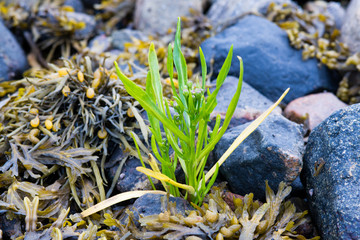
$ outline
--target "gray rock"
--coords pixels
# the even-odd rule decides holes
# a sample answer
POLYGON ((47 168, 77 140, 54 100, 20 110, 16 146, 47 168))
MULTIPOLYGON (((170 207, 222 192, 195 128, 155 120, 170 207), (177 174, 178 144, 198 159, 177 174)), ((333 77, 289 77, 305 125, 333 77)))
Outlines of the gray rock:
MULTIPOLYGON (((253 192, 256 198, 264 199, 265 195, 265 180, 268 180, 271 188, 276 189, 281 181, 291 184, 299 175, 302 168, 302 157, 304 149, 303 135, 301 126, 288 120, 280 114, 271 115, 242 143, 238 147, 229 157, 220 168, 220 173, 229 184, 230 189, 237 194, 244 195, 253 192)), ((230 129, 225 133, 215 148, 215 153, 216 159, 219 159, 222 155, 238 136, 250 123, 248 123, 230 129)))
POLYGON ((74 10, 76 12, 83 12, 84 10, 84 6, 81 0, 66 0, 63 5, 66 6, 71 6, 74 10))
POLYGON ((360 0, 352 0, 348 6, 346 12, 341 30, 341 40, 349 46, 351 52, 356 53, 356 52, 360 52, 360 30, 359 26, 360 12, 360 0))
POLYGON ((360 239, 360 167, 359 163, 360 157, 360 104, 355 104, 334 113, 311 132, 304 157, 304 169, 302 174, 302 178, 305 185, 308 196, 310 208, 310 212, 313 216, 316 224, 321 233, 323 239, 331 240, 348 239, 360 239), (314 171, 316 167, 318 171, 314 171))
MULTIPOLYGON (((148 179, 146 175, 136 170, 136 167, 142 166, 140 160, 136 158, 128 158, 126 162, 123 167, 119 178, 116 185, 116 189, 120 192, 125 192, 137 190, 151 190, 152 188, 148 179)), ((109 163, 121 162, 125 155, 121 149, 117 148, 110 158, 109 163)), ((110 168, 109 173, 111 181, 114 178, 118 165, 110 168)), ((157 183, 157 180, 153 179, 154 182, 157 183)), ((149 166, 146 167, 150 168, 149 166)))
MULTIPOLYGON (((257 91, 247 83, 243 81, 241 93, 238 103, 233 116, 230 123, 229 128, 254 120, 270 107, 274 103, 268 99, 257 91)), ((226 114, 227 110, 232 98, 236 91, 236 87, 238 83, 238 78, 232 76, 228 76, 225 80, 217 96, 217 101, 218 103, 214 110, 210 116, 213 126, 216 120, 216 116, 219 114, 224 121, 226 114)), ((282 111, 280 107, 274 108, 273 114, 281 114, 282 111)), ((210 89, 211 92, 215 90, 215 86, 210 89)))
POLYGON ((21 236, 24 229, 22 229, 22 227, 21 220, 16 217, 12 217, 11 219, 6 217, 7 214, 5 213, 1 213, 0 216, 0 228, 2 231, 2 239, 13 239, 21 236))
POLYGON ((237 23, 237 24, 226 29, 217 35, 204 41, 201 46, 209 66, 211 58, 214 58, 214 72, 215 76, 218 74, 230 48, 231 44, 234 44, 233 61, 228 75, 239 76, 239 62, 235 56, 242 56, 244 63, 244 80, 253 87, 272 101, 277 100, 286 88, 290 87, 291 89, 284 99, 285 103, 302 96, 318 91, 326 89, 330 91, 335 91, 338 85, 336 81, 332 77, 328 69, 324 66, 319 67, 316 59, 310 59, 303 62, 301 52, 291 47, 286 33, 275 24, 263 18, 256 16, 247 16, 237 23))
POLYGON ((4 80, 9 80, 13 79, 17 76, 21 75, 28 67, 28 65, 25 53, 12 34, 5 26, 0 19, 0 30, 1 34, 0 45, 0 82, 4 80))
POLYGON ((132 42, 133 40, 133 38, 144 41, 148 40, 148 37, 141 32, 141 31, 129 29, 122 29, 120 30, 114 31, 111 36, 111 44, 113 48, 118 49, 122 51, 124 50, 124 44, 128 42, 132 42))
POLYGON ((111 47, 111 38, 106 36, 105 34, 102 34, 95 37, 90 41, 88 45, 89 49, 90 52, 94 53, 99 54, 109 51, 111 47))
MULTIPOLYGON (((133 205, 132 209, 134 213, 136 222, 139 218, 139 214, 144 217, 146 216, 158 214, 163 212, 167 210, 167 206, 162 206, 161 202, 161 198, 166 197, 165 195, 157 194, 145 194, 136 200, 133 205)), ((176 204, 176 212, 185 215, 185 210, 193 210, 193 209, 189 203, 185 199, 177 197, 169 197, 169 202, 175 202, 176 204)))
POLYGON ((241 16, 246 13, 252 12, 256 12, 264 14, 266 13, 268 5, 272 2, 279 4, 286 3, 291 3, 291 0, 259 0, 255 1, 241 0, 216 0, 211 6, 207 14, 209 18, 215 25, 220 24, 241 16))
POLYGON ((86 39, 90 38, 94 33, 95 32, 96 22, 94 16, 89 15, 84 13, 74 12, 67 12, 66 14, 68 18, 68 19, 72 19, 76 21, 77 22, 83 22, 85 23, 85 27, 82 29, 77 30, 74 34, 74 38, 79 40, 86 39))
POLYGON ((167 33, 170 28, 176 29, 177 18, 183 16, 188 16, 190 9, 193 9, 202 12, 202 0, 184 0, 180 1, 166 0, 154 0, 150 1, 142 0, 136 0, 135 17, 135 25, 138 30, 141 30, 148 34, 155 35, 153 34, 163 35, 167 33))

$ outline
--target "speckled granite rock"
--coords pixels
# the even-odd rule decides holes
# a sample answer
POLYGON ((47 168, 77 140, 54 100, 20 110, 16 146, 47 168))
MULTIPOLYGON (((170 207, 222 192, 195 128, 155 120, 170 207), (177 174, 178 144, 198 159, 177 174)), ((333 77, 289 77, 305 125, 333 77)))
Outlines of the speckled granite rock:
MULTIPOLYGON (((297 177, 302 169, 302 157, 304 149, 302 130, 301 126, 295 123, 290 121, 280 114, 270 115, 243 143, 241 143, 238 147, 229 157, 220 168, 220 172, 222 176, 228 183, 230 189, 237 194, 244 195, 253 192, 256 198, 264 199, 265 195, 265 180, 269 180, 269 184, 271 188, 276 189, 281 181, 291 184, 297 177)), ((248 125, 249 123, 229 129, 223 136, 215 148, 215 156, 218 160, 235 139, 248 125)))
POLYGON ((304 157, 304 169, 302 173, 302 178, 305 184, 310 206, 311 213, 322 235, 322 239, 333 240, 360 239, 360 142, 360 104, 355 104, 334 113, 311 132, 304 157))

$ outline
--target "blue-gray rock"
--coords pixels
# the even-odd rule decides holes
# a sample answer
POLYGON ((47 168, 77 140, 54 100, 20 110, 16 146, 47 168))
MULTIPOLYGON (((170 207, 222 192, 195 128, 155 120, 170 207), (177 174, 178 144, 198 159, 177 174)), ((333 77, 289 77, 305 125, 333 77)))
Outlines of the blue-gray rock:
POLYGON ((266 13, 268 6, 271 2, 275 2, 276 4, 291 3, 291 0, 258 0, 254 1, 244 0, 216 0, 211 6, 207 14, 207 16, 215 25, 225 23, 228 21, 241 16, 246 13, 252 12, 256 12, 264 14, 266 13))
MULTIPOLYGON (((254 120, 270 107, 274 103, 268 99, 248 84, 243 81, 241 93, 238 103, 233 116, 230 123, 229 128, 254 120)), ((228 76, 221 87, 219 92, 217 96, 217 105, 214 110, 210 115, 211 121, 211 126, 215 125, 216 117, 219 114, 224 121, 227 111, 228 107, 236 91, 236 87, 238 83, 238 78, 232 76, 228 76)), ((273 114, 281 114, 282 111, 280 107, 274 108, 273 114)), ((215 86, 210 89, 211 92, 215 90, 215 86)))
MULTIPOLYGON (((344 17, 345 17, 345 10, 341 5, 339 2, 335 2, 333 1, 329 2, 321 1, 308 1, 304 7, 304 10, 307 11, 311 12, 315 14, 322 14, 328 17, 328 20, 333 21, 337 29, 341 29, 344 17)), ((323 22, 317 22, 317 25, 320 24, 322 25, 323 31, 325 31, 325 27, 323 22)), ((320 31, 319 35, 322 36, 323 32, 321 33, 320 31)))
POLYGON ((77 12, 66 12, 66 15, 68 19, 71 19, 76 21, 77 22, 83 22, 85 23, 85 27, 82 29, 76 30, 74 34, 74 38, 79 40, 86 39, 90 38, 94 33, 95 32, 96 22, 94 16, 83 13, 77 12))
MULTIPOLYGON (((136 167, 142 166, 140 160, 136 158, 128 158, 124 164, 119 178, 116 185, 116 189, 120 192, 125 192, 137 190, 151 190, 152 188, 147 176, 144 174, 136 170, 136 167)), ((109 162, 112 163, 118 162, 119 164, 127 155, 119 148, 117 148, 110 158, 109 162)), ((109 169, 109 174, 111 181, 114 177, 117 170, 117 164, 109 169)), ((158 183, 157 179, 153 179, 154 183, 158 183)), ((150 167, 147 165, 148 169, 150 167)))
POLYGON ((239 76, 239 62, 236 57, 237 55, 243 57, 244 67, 244 80, 253 87, 272 101, 277 100, 287 87, 292 88, 283 101, 286 103, 296 98, 318 91, 326 89, 331 91, 335 91, 337 87, 337 83, 331 78, 330 73, 325 66, 318 66, 317 59, 302 60, 302 53, 290 46, 286 32, 281 29, 275 24, 263 18, 256 16, 246 16, 235 25, 233 25, 217 35, 204 41, 201 46, 209 66, 211 58, 214 58, 214 72, 215 76, 218 74, 230 48, 231 44, 234 44, 233 62, 230 70, 229 75, 235 76, 239 76))
MULTIPOLYGON (((157 194, 145 194, 137 199, 134 203, 132 207, 132 210, 134 214, 135 220, 136 221, 140 220, 139 219, 139 214, 143 216, 143 217, 151 215, 159 214, 167 210, 167 206, 162 207, 161 200, 161 198, 166 197, 165 195, 157 194)), ((191 206, 185 199, 177 197, 169 197, 169 202, 175 202, 176 204, 176 212, 185 215, 185 211, 188 210, 194 210, 191 206)))
POLYGON ((123 29, 115 31, 114 31, 111 36, 111 43, 113 48, 118 49, 122 51, 124 50, 124 44, 128 42, 133 42, 133 38, 144 41, 148 40, 148 37, 141 32, 141 31, 129 29, 123 29))
POLYGON ((88 47, 90 52, 93 53, 99 54, 104 53, 109 51, 111 47, 111 38, 106 36, 105 34, 102 34, 95 37, 89 42, 88 47))
MULTIPOLYGON (((265 196, 265 180, 268 180, 271 188, 276 189, 281 181, 291 184, 299 175, 302 168, 302 159, 304 147, 302 127, 279 114, 271 115, 246 139, 245 139, 223 164, 220 168, 220 173, 228 183, 231 190, 237 194, 244 195, 253 192, 256 198, 263 199, 265 196)), ((225 133, 215 148, 215 154, 218 160, 238 136, 250 123, 248 123, 230 129, 225 133)))
POLYGON ((0 43, 0 82, 4 80, 9 80, 13 79, 17 76, 19 76, 27 69, 28 65, 25 53, 12 34, 5 26, 0 19, 0 30, 1 34, 0 43))
POLYGON ((66 0, 63 5, 66 6, 71 6, 74 10, 76 12, 83 12, 84 10, 84 6, 81 0, 66 0))
POLYGON ((170 28, 175 29, 178 17, 183 16, 190 16, 190 9, 196 10, 202 13, 202 0, 183 0, 179 1, 169 0, 154 0, 150 1, 146 0, 137 0, 135 10, 135 17, 134 21, 136 29, 143 31, 147 34, 156 35, 165 35, 170 28))
POLYGON ((341 30, 341 40, 349 46, 351 52, 356 53, 356 52, 360 52, 360 30, 359 26, 360 12, 360 0, 351 0, 349 5, 348 5, 341 30))
POLYGON ((333 114, 312 131, 309 137, 304 158, 304 169, 302 175, 302 180, 304 181, 310 205, 310 212, 313 216, 316 224, 321 233, 323 239, 331 240, 360 239, 360 142, 360 104, 356 104, 340 110, 333 114))

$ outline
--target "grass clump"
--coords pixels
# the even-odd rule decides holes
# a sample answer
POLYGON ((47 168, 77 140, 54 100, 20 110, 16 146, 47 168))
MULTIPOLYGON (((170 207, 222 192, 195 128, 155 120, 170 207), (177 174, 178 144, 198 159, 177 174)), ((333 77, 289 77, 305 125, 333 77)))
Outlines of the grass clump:
POLYGON ((175 40, 174 47, 169 43, 168 50, 167 69, 173 91, 174 101, 164 101, 159 71, 159 67, 155 49, 153 44, 151 44, 148 57, 149 67, 145 91, 122 73, 115 62, 117 73, 129 94, 135 98, 147 112, 152 133, 151 146, 156 159, 151 154, 149 162, 152 169, 141 167, 136 168, 150 177, 156 178, 161 181, 165 189, 174 196, 182 196, 196 204, 200 204, 214 182, 221 164, 232 151, 256 128, 272 109, 269 110, 245 130, 214 167, 205 175, 204 171, 208 156, 225 132, 230 122, 240 96, 243 74, 243 65, 240 57, 240 74, 236 92, 229 105, 225 119, 220 128, 220 116, 218 116, 213 131, 209 131, 207 125, 211 113, 217 104, 216 97, 230 69, 233 51, 232 46, 217 78, 216 89, 211 93, 207 90, 206 85, 207 66, 201 48, 199 50, 201 62, 202 74, 201 81, 192 82, 188 80, 186 61, 181 51, 180 38, 180 20, 179 18, 175 40), (175 171, 179 163, 185 175, 185 184, 177 182, 175 171), (161 133, 160 123, 163 124, 165 134, 161 133), (174 79, 174 64, 177 75, 177 80, 174 79), (175 115, 171 114, 170 107, 174 107, 175 115), (170 157, 170 148, 174 149, 174 154, 170 157), (185 189, 184 194, 178 189, 185 189))

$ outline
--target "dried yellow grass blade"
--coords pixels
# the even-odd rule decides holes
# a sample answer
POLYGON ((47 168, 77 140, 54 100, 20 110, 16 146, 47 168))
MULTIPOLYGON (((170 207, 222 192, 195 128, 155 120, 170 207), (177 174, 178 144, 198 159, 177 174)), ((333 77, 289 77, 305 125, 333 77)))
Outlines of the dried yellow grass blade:
POLYGON ((136 170, 143 173, 148 176, 158 179, 158 180, 166 182, 176 187, 184 189, 190 193, 191 194, 195 194, 195 189, 191 186, 184 184, 179 183, 173 180, 167 176, 159 172, 156 172, 152 170, 142 167, 137 167, 136 170))
MULTIPOLYGON (((229 156, 241 143, 243 141, 255 130, 278 105, 286 95, 289 92, 290 88, 288 88, 276 102, 264 112, 255 120, 237 137, 232 144, 221 157, 218 161, 219 167, 222 165, 229 156)), ((205 176, 205 182, 207 182, 211 177, 214 173, 216 169, 216 163, 205 176)))
POLYGON ((121 193, 116 195, 101 202, 81 212, 81 216, 84 218, 109 207, 116 204, 130 199, 137 198, 138 198, 148 193, 157 194, 162 194, 166 195, 166 192, 162 191, 154 190, 146 190, 140 191, 134 191, 121 193))

